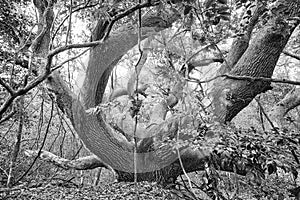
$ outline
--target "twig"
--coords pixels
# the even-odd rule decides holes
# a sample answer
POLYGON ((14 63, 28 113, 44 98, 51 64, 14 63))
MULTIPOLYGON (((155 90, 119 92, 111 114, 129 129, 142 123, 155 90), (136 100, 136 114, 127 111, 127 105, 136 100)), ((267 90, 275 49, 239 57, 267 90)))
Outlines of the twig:
POLYGON ((19 186, 11 188, 0 188, 0 193, 5 193, 13 191, 21 190, 24 189, 24 185, 20 185, 22 186, 19 186))
MULTIPOLYGON (((262 112, 270 124, 272 128, 276 133, 276 134, 280 135, 280 134, 277 127, 275 127, 275 126, 264 110, 259 100, 256 97, 255 101, 256 100, 262 112)), ((297 156, 294 150, 295 149, 290 148, 291 153, 295 160, 298 165, 300 164, 299 158, 297 156)))
MULTIPOLYGON (((178 157, 179 162, 182 170, 184 174, 187 179, 189 186, 191 190, 191 193, 195 196, 196 196, 193 189, 191 180, 190 180, 189 176, 188 176, 183 164, 180 154, 179 148, 176 146, 176 149, 178 157)), ((179 141, 179 134, 180 130, 179 129, 177 132, 177 141, 179 141)), ((180 125, 179 128, 180 129, 180 125)))
POLYGON ((52 72, 58 69, 59 68, 60 68, 65 64, 68 62, 72 61, 76 59, 84 54, 91 49, 87 49, 82 52, 72 57, 67 59, 59 64, 52 68, 51 71, 52 72))
POLYGON ((99 44, 100 42, 98 41, 96 42, 91 42, 82 44, 68 45, 56 49, 49 53, 47 57, 46 69, 47 69, 43 74, 39 76, 28 84, 27 85, 26 87, 22 88, 15 92, 6 100, 0 108, 0 121, 2 118, 2 116, 17 97, 25 94, 29 91, 34 88, 42 82, 55 70, 59 68, 64 64, 77 58, 87 52, 89 50, 86 50, 79 54, 63 62, 52 69, 50 69, 52 61, 53 56, 59 53, 72 48, 78 48, 94 46, 99 44))
POLYGON ((300 60, 300 56, 293 53, 289 52, 285 50, 283 52, 284 54, 289 56, 298 60, 300 60))
POLYGON ((8 120, 13 116, 15 116, 13 115, 17 112, 13 110, 13 111, 8 114, 2 119, 0 120, 0 124, 1 124, 8 120))
POLYGON ((4 173, 4 176, 5 174, 7 178, 9 176, 7 172, 0 166, 0 170, 4 173))
POLYGON ((190 61, 201 52, 206 49, 213 45, 214 44, 211 44, 207 45, 202 48, 189 57, 186 61, 187 64, 189 61, 190 61))
POLYGON ((295 85, 300 85, 300 81, 294 81, 286 79, 279 79, 271 78, 259 77, 243 76, 238 76, 226 74, 220 76, 223 77, 224 77, 237 80, 241 80, 256 81, 265 81, 279 83, 285 83, 295 85))
POLYGON ((0 143, 2 144, 4 143, 2 143, 4 139, 7 141, 6 137, 7 135, 11 130, 15 123, 15 122, 14 120, 12 124, 11 122, 11 124, 7 130, 3 135, 0 140, 0 143))
MULTIPOLYGON (((99 5, 97 4, 99 3, 95 4, 88 5, 90 1, 88 1, 84 6, 76 8, 75 10, 73 7, 72 14, 79 11, 84 9, 93 7, 99 5)), ((57 29, 55 31, 51 39, 53 41, 57 34, 57 33, 66 20, 69 18, 70 14, 66 16, 59 25, 57 29)))
POLYGON ((251 82, 258 81, 264 81, 278 83, 282 83, 294 85, 300 85, 300 81, 294 81, 286 79, 280 79, 272 78, 260 77, 242 76, 231 75, 227 74, 222 74, 224 75, 219 75, 206 80, 199 80, 192 78, 187 79, 187 80, 199 83, 207 83, 212 81, 216 79, 224 77, 230 79, 236 80, 253 81, 251 82))
MULTIPOLYGON (((69 14, 70 12, 69 17, 69 21, 66 35, 66 39, 65 44, 67 45, 69 42, 69 35, 71 40, 72 28, 71 30, 72 20, 72 10, 73 0, 70 0, 70 5, 69 14)), ((69 88, 72 88, 71 79, 70 67, 70 63, 68 61, 67 70, 68 74, 68 78, 69 88)), ((68 57, 68 59, 70 55, 70 51, 67 52, 68 57)))
POLYGON ((35 140, 36 140, 32 146, 31 149, 34 148, 35 144, 36 144, 38 148, 38 142, 40 138, 41 129, 43 124, 44 118, 44 102, 45 102, 44 98, 42 98, 41 107, 39 114, 39 118, 37 126, 37 131, 38 135, 35 140))
POLYGON ((115 22, 125 17, 134 12, 143 8, 148 7, 154 6, 159 4, 159 1, 151 2, 153 1, 148 1, 146 2, 141 4, 141 3, 138 4, 121 13, 116 15, 111 19, 109 24, 107 28, 107 31, 105 35, 102 39, 102 41, 105 41, 108 37, 113 26, 115 22))
POLYGON ((75 44, 71 44, 60 47, 57 48, 49 52, 48 56, 46 57, 50 58, 57 54, 70 49, 83 48, 90 47, 94 47, 98 45, 104 43, 101 41, 95 41, 91 42, 81 43, 75 44))
MULTIPOLYGON (((142 8, 138 9, 138 48, 140 56, 139 57, 138 61, 135 66, 136 83, 135 87, 136 95, 136 102, 139 102, 139 95, 137 91, 138 91, 139 78, 138 67, 142 59, 143 55, 143 51, 141 48, 141 23, 142 25, 141 18, 141 9, 142 8)), ((137 143, 138 143, 136 135, 138 123, 138 113, 137 113, 133 116, 135 117, 135 121, 133 137, 134 141, 134 175, 135 191, 136 199, 139 199, 139 193, 137 181, 138 176, 137 171, 137 143)), ((141 0, 139 0, 139 4, 141 4, 141 0)), ((133 109, 137 109, 139 108, 135 108, 133 109)), ((104 38, 105 40, 105 35, 104 38)))
POLYGON ((6 84, 4 80, 0 77, 0 85, 2 85, 12 96, 16 93, 15 92, 8 84, 6 84))
POLYGON ((260 102, 256 97, 255 99, 258 104, 258 105, 260 108, 262 112, 266 118, 267 120, 270 124, 273 130, 278 134, 281 134, 279 132, 272 121, 271 120, 264 110, 264 109, 260 102))
POLYGON ((33 162, 32 162, 30 166, 17 180, 17 181, 14 182, 14 185, 24 178, 28 173, 31 169, 39 157, 45 144, 47 136, 49 132, 50 127, 53 116, 54 106, 54 100, 52 100, 51 109, 50 117, 45 131, 45 135, 42 142, 41 147, 39 149, 38 154, 35 158, 33 162))
POLYGON ((14 173, 14 169, 16 165, 17 160, 20 150, 21 143, 22 139, 23 128, 24 124, 24 97, 22 97, 21 99, 20 97, 19 108, 19 124, 17 133, 16 137, 16 141, 13 148, 10 161, 9 171, 7 181, 7 187, 11 187, 13 182, 14 173))

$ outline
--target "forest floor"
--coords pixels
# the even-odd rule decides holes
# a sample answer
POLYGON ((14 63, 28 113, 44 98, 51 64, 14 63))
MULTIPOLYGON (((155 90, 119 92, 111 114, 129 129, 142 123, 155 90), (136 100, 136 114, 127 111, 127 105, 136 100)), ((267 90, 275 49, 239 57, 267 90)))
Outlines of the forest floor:
MULTIPOLYGON (((37 186, 24 187, 8 192, 4 192, 0 193, 0 199, 7 200, 57 200, 61 199, 66 200, 95 200, 99 199, 103 200, 110 199, 108 200, 121 199, 135 199, 136 195, 134 183, 115 183, 103 186, 91 187, 77 187, 79 186, 57 183, 51 183, 46 185, 42 184, 36 185, 37 186)), ((169 190, 161 188, 161 187, 154 183, 143 182, 138 184, 138 192, 139 199, 146 200, 174 199, 173 195, 169 190)))
MULTIPOLYGON (((99 200, 131 200, 135 199, 144 200, 169 200, 196 199, 194 198, 189 198, 191 193, 188 193, 187 190, 169 189, 163 188, 156 183, 144 182, 137 183, 137 187, 138 195, 135 191, 135 183, 129 183, 119 182, 101 185, 96 187, 92 186, 80 186, 70 183, 55 181, 56 182, 24 185, 14 188, 5 192, 0 188, 0 199, 3 200, 99 200)), ((258 199, 267 200, 273 199, 280 200, 293 200, 296 198, 282 195, 275 195, 276 191, 269 191, 269 195, 258 195, 257 199, 253 193, 249 194, 250 190, 241 190, 239 195, 234 199, 245 200, 254 200, 258 199)), ((198 199, 205 200, 211 199, 202 192, 200 194, 198 190, 194 190, 194 191, 198 199)))
MULTIPOLYGON (((193 196, 184 176, 180 183, 185 183, 183 184, 178 184, 174 187, 168 186, 164 188, 157 183, 143 182, 138 183, 136 187, 134 183, 115 182, 116 180, 110 171, 104 169, 99 184, 96 186, 92 186, 93 182, 86 181, 83 186, 79 184, 79 182, 72 178, 66 178, 46 179, 30 179, 17 186, 8 189, 2 184, 0 184, 0 200, 85 200, 129 200, 134 199, 138 196, 140 200, 160 200, 199 199, 204 200, 211 199, 198 187, 201 185, 201 181, 202 174, 190 174, 191 179, 192 179, 193 191, 196 198, 191 197, 193 196)), ((276 176, 269 177, 258 185, 256 184, 252 184, 244 178, 239 178, 230 174, 221 174, 218 186, 222 194, 226 196, 226 199, 232 199, 234 195, 235 199, 252 200, 260 199, 265 200, 275 199, 278 200, 294 200, 295 198, 288 193, 288 188, 292 188, 291 181, 288 181, 287 177, 280 178, 276 176), (235 185, 238 180, 238 192, 236 185, 235 185)))

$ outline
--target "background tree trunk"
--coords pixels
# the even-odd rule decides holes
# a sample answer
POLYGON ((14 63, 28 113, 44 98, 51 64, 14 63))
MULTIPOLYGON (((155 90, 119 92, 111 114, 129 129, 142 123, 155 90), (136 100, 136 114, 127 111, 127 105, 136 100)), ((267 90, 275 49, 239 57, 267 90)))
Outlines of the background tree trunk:
POLYGON ((294 88, 293 88, 290 92, 286 94, 286 96, 275 105, 269 113, 271 121, 275 124, 273 125, 280 128, 287 124, 287 122, 284 118, 289 111, 300 105, 300 88, 298 87, 294 88))
MULTIPOLYGON (((296 26, 290 27, 283 21, 274 18, 266 27, 259 31, 253 38, 248 48, 236 64, 229 73, 231 75, 257 77, 262 77, 271 78, 277 62, 281 53, 288 41, 288 40, 296 26)), ((222 78, 217 80, 211 94, 213 98, 212 102, 213 110, 218 121, 222 122, 226 122, 230 121, 244 108, 253 100, 255 96, 271 89, 270 82, 264 81, 250 81, 236 80, 229 78, 222 78)))

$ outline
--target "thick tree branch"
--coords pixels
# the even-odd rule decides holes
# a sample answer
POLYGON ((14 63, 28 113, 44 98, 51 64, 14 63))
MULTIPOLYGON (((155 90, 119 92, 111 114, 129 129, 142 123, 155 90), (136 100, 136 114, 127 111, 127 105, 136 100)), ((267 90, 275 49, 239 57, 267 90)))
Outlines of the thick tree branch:
POLYGON ((37 36, 36 36, 31 45, 30 48, 32 51, 32 53, 38 54, 44 56, 46 56, 48 52, 50 41, 50 34, 52 25, 54 18, 54 16, 53 7, 56 2, 56 0, 34 0, 33 2, 38 11, 39 15, 38 32, 37 36))
POLYGON ((251 10, 251 14, 250 19, 248 13, 249 12, 244 13, 243 19, 247 19, 247 20, 241 23, 241 28, 240 33, 237 37, 232 44, 227 57, 226 57, 225 61, 221 66, 218 73, 223 74, 228 72, 232 69, 242 56, 247 49, 248 48, 252 33, 256 24, 264 9, 264 5, 260 1, 256 1, 254 6, 253 6, 251 10))
MULTIPOLYGON (((111 93, 111 94, 109 98, 109 101, 112 101, 117 98, 125 95, 129 95, 128 90, 124 88, 120 88, 115 90, 111 93)), ((141 86, 137 89, 136 93, 137 92, 142 95, 145 96, 145 91, 147 90, 148 86, 147 84, 141 86)))
MULTIPOLYGON (((245 175, 252 170, 252 164, 248 163, 246 159, 242 162, 236 162, 241 160, 238 158, 234 159, 229 155, 212 155, 208 149, 195 151, 188 148, 181 152, 181 157, 183 164, 184 168, 189 172, 200 170, 205 170, 205 163, 213 157, 212 163, 217 166, 214 166, 222 171, 235 172, 240 175, 245 175)), ((57 166, 67 170, 73 169, 78 170, 87 170, 94 169, 100 167, 111 168, 105 164, 97 157, 93 155, 84 157, 78 159, 72 160, 65 159, 58 156, 50 152, 43 150, 39 156, 41 160, 52 163, 57 166)), ((183 172, 179 162, 174 162, 171 168, 167 167, 162 169, 154 173, 140 173, 138 175, 138 181, 159 181, 160 177, 158 174, 172 171, 172 173, 164 174, 166 179, 171 178, 175 178, 179 175, 184 173, 183 172), (156 177, 152 175, 156 173, 156 177)), ((29 157, 34 157, 38 156, 38 151, 30 150, 26 150, 25 155, 29 157)), ((119 176, 118 181, 132 181, 130 177, 126 173, 126 177, 122 177, 123 173, 118 171, 119 176)))
MULTIPOLYGON (((279 1, 275 3, 280 3, 280 6, 284 6, 286 10, 290 10, 293 14, 293 16, 288 16, 278 15, 277 17, 271 18, 267 24, 256 34, 249 46, 235 65, 230 72, 230 75, 237 76, 262 77, 271 78, 272 75, 277 62, 281 54, 291 35, 300 22, 295 20, 294 23, 287 23, 289 17, 297 17, 299 14, 299 10, 300 6, 298 1, 293 0, 285 3, 279 1)), ((250 103, 255 96, 270 89, 270 81, 256 81, 251 84, 246 81, 237 81, 230 78, 217 79, 212 92, 210 93, 213 99, 212 104, 214 111, 216 114, 216 119, 222 122, 230 121, 234 117, 245 107, 250 103)))
POLYGON ((275 122, 277 127, 281 127, 285 125, 286 124, 284 118, 285 115, 291 110, 295 108, 300 105, 300 88, 298 87, 294 88, 290 91, 290 92, 286 94, 286 96, 275 105, 270 112, 270 117, 273 122, 275 122))
POLYGON ((94 169, 99 167, 103 167, 107 168, 109 167, 102 162, 101 162, 99 158, 93 155, 85 157, 82 157, 74 160, 70 160, 57 156, 54 154, 50 152, 42 150, 39 155, 38 151, 28 150, 24 152, 26 156, 31 157, 35 157, 39 156, 42 160, 52 163, 57 166, 62 168, 66 170, 72 169, 79 170, 87 170, 94 169))

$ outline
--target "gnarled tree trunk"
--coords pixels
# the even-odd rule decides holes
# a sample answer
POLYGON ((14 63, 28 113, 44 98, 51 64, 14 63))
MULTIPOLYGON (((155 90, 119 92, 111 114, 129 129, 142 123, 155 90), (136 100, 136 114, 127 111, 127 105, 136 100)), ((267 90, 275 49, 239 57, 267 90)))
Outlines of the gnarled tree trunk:
MULTIPOLYGON (((122 57, 138 43, 138 34, 134 27, 124 26, 118 30, 112 31, 109 37, 102 43, 90 50, 89 60, 84 84, 79 97, 75 96, 62 81, 58 75, 53 75, 48 81, 48 85, 56 95, 59 107, 67 114, 80 138, 88 149, 100 159, 99 166, 108 165, 114 169, 119 175, 119 180, 132 181, 134 172, 134 159, 133 144, 107 124, 100 113, 92 113, 86 111, 95 107, 101 103, 110 73, 122 57)), ((228 62, 231 66, 227 70, 232 75, 260 77, 271 77, 279 57, 289 38, 297 24, 288 25, 286 21, 275 18, 270 20, 266 26, 259 29, 255 35, 250 38, 255 23, 250 25, 247 35, 235 43, 229 54, 228 62)), ((169 96, 167 101, 162 102, 155 107, 156 111, 152 119, 155 123, 148 129, 143 130, 152 137, 142 139, 138 145, 137 164, 138 180, 159 181, 172 181, 183 172, 179 162, 177 152, 173 152, 171 147, 159 147, 154 145, 153 141, 165 134, 176 135, 178 130, 179 119, 166 120, 165 116, 168 106, 175 105, 178 100, 180 87, 180 83, 169 96)), ((212 103, 214 112, 219 121, 224 122, 229 121, 253 100, 255 96, 270 89, 270 83, 265 81, 257 81, 253 82, 222 78, 215 83, 215 87, 211 93, 213 97, 212 103)), ((186 172, 205 169, 205 163, 211 158, 212 149, 193 150, 187 146, 178 150, 186 172)), ((178 17, 177 13, 171 10, 167 19, 150 27, 148 23, 143 23, 142 38, 146 38, 157 31, 157 25, 161 29, 168 28, 178 17)), ((235 161, 225 156, 215 157, 215 163, 219 163, 220 170, 233 171, 235 161)), ((284 5, 286 9, 299 8, 300 3, 296 0, 291 4, 284 5)), ((243 166, 237 166, 236 171, 240 174, 247 174, 247 169, 243 166)), ((97 35, 104 35, 96 30, 92 38, 100 39, 97 35)))

